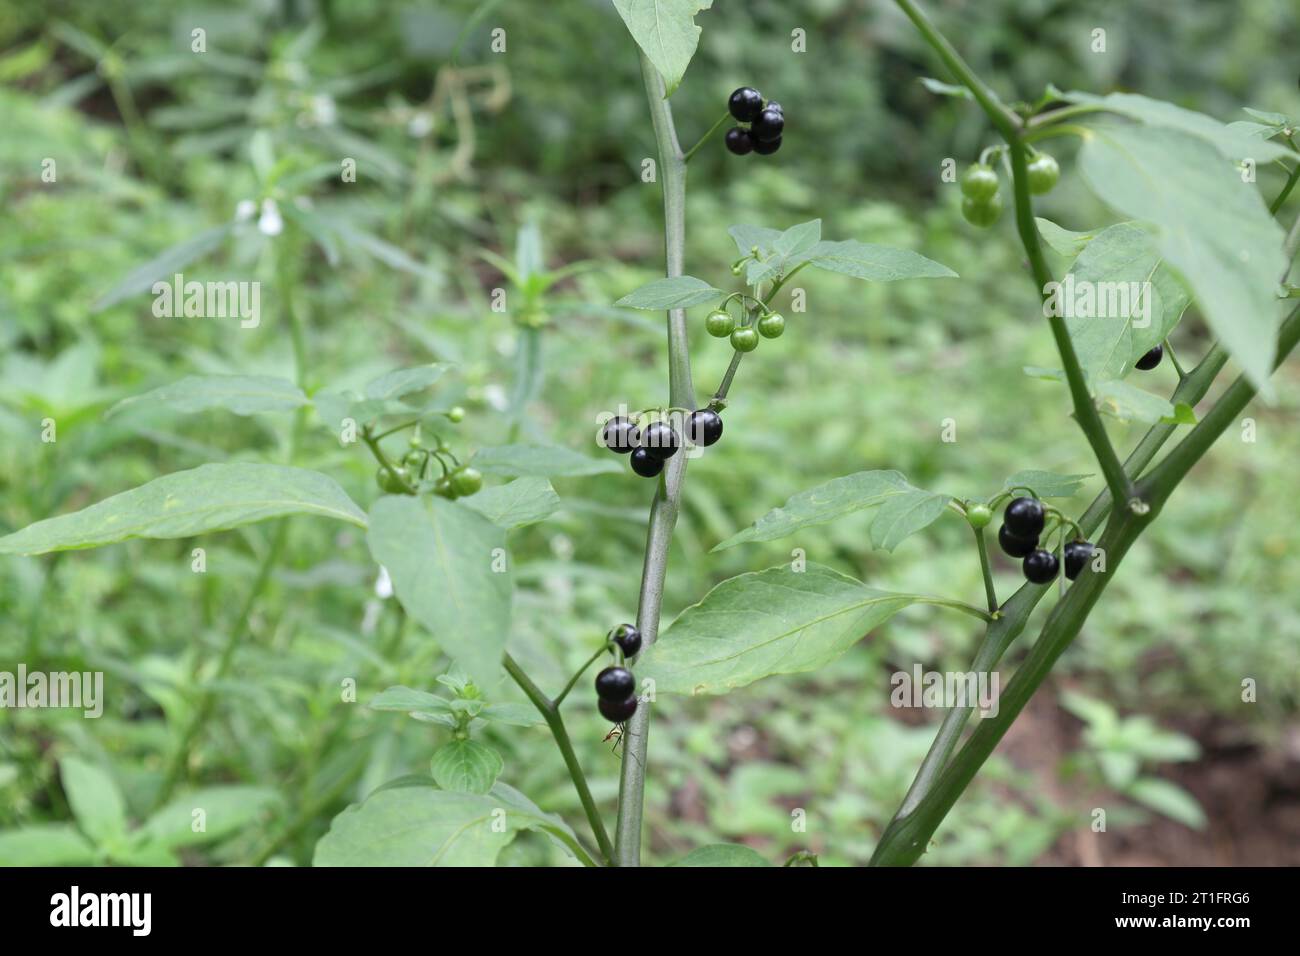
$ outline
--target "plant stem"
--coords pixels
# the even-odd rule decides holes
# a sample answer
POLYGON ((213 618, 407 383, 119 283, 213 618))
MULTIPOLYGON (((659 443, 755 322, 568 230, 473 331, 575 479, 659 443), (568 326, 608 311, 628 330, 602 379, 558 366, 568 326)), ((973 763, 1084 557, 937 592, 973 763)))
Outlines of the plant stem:
POLYGON ((1283 205, 1300 178, 1300 162, 1297 162, 1290 174, 1283 188, 1270 206, 1269 212, 1275 215, 1283 205))
POLYGON ((610 645, 606 644, 602 647, 585 662, 570 679, 563 689, 552 701, 552 705, 558 709, 577 682, 592 664, 608 651, 610 645))
MULTIPOLYGON (((682 275, 685 240, 685 199, 686 167, 676 135, 662 77, 638 47, 638 52, 658 149, 665 215, 666 277, 682 275)), ((687 455, 677 455, 670 458, 651 507, 636 623, 646 648, 653 644, 657 636, 669 547, 678 513, 687 455)), ((650 707, 642 703, 625 727, 614 863, 620 866, 639 866, 650 707)), ((685 311, 679 309, 668 312, 667 324, 671 406, 696 408, 690 369, 685 311)))
POLYGON ((713 135, 723 125, 730 119, 730 112, 725 112, 689 151, 685 153, 683 157, 683 162, 688 163, 695 154, 713 135))
POLYGON ((511 656, 507 653, 503 657, 504 668, 537 709, 549 727, 566 765, 602 855, 606 861, 613 861, 614 849, 591 793, 561 716, 556 706, 534 683, 511 656))
POLYGON ((988 607, 990 614, 998 613, 999 605, 991 572, 986 543, 984 528, 973 529, 975 536, 988 607))

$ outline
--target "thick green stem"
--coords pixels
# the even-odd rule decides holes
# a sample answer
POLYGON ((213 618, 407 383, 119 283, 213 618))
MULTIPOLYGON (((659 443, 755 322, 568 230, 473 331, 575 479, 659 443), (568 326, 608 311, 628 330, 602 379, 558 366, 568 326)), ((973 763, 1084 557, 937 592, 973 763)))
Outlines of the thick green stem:
MULTIPOLYGON (((666 277, 682 275, 685 240, 685 192, 686 170, 661 76, 643 53, 639 56, 658 149, 658 168, 664 198, 666 277)), ((651 507, 637 618, 644 648, 652 644, 657 636, 669 548, 678 513, 687 457, 683 454, 670 458, 651 507)), ((638 866, 640 857, 650 706, 643 702, 626 724, 617 820, 615 863, 620 866, 638 866)), ((669 311, 667 322, 671 406, 696 408, 690 369, 685 311, 669 311)))
POLYGON ((988 607, 991 614, 998 611, 999 605, 993 580, 989 561, 984 528, 978 528, 974 531, 988 607))
POLYGON ((508 653, 502 659, 507 672, 530 700, 546 722, 561 753, 602 855, 606 861, 613 861, 614 850, 575 752, 558 708, 535 684, 508 653))

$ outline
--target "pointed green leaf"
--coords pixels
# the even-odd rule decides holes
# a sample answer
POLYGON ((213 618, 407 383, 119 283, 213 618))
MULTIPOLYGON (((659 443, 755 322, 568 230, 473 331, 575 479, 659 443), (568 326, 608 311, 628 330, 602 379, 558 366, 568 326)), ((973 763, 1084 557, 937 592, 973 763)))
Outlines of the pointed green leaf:
POLYGON ((1062 474, 1039 470, 1022 470, 1008 477, 1002 489, 1007 490, 1018 487, 1032 489, 1039 498, 1067 498, 1075 496, 1090 474, 1062 474))
POLYGON ((472 496, 462 499, 463 505, 482 514, 498 526, 508 530, 540 522, 554 514, 560 506, 560 499, 547 479, 542 477, 522 477, 505 485, 486 488, 472 496))
POLYGON ((495 749, 472 739, 451 740, 437 749, 431 759, 431 774, 440 788, 450 791, 481 794, 489 792, 504 767, 503 759, 495 749))
POLYGON ((127 821, 125 801, 120 790, 110 774, 102 768, 74 756, 68 756, 59 761, 61 782, 71 810, 81 830, 100 844, 126 834, 127 821))
POLYGON ((139 406, 162 405, 183 413, 194 413, 213 408, 222 408, 242 416, 260 413, 293 410, 309 402, 299 387, 284 379, 270 376, 200 375, 191 376, 119 402, 106 413, 106 418, 139 406))
POLYGON ((721 298, 726 293, 693 276, 679 276, 654 280, 615 302, 616 306, 656 311, 674 309, 683 309, 721 298))
POLYGON ((167 475, 73 513, 41 521, 0 539, 0 553, 33 554, 100 546, 135 538, 180 538, 208 532, 226 530, 261 520, 293 514, 310 514, 333 518, 366 527, 366 516, 332 478, 318 472, 285 466, 248 463, 217 463, 167 475))
POLYGON ((1207 823, 1204 812, 1195 797, 1183 788, 1171 782, 1159 778, 1149 777, 1136 780, 1127 791, 1128 796, 1156 811, 1191 828, 1199 830, 1204 829, 1207 823))
POLYGON ((713 0, 614 0, 614 5, 636 42, 664 79, 667 96, 671 96, 678 86, 696 50, 702 29, 693 23, 697 13, 711 8, 713 0))
POLYGON ((23 867, 71 866, 90 866, 96 862, 96 849, 70 824, 32 824, 14 830, 0 831, 0 866, 23 867))
POLYGON ((373 380, 364 386, 364 397, 369 400, 384 402, 397 400, 407 395, 427 388, 439 380, 447 369, 451 367, 449 363, 434 363, 430 364, 395 370, 373 380))
POLYGON ((240 785, 205 787, 175 798, 149 818, 135 836, 163 848, 198 845, 224 839, 257 824, 263 813, 281 803, 282 797, 271 788, 240 785))
POLYGON ((696 848, 685 856, 670 865, 676 867, 767 867, 772 865, 768 860, 752 848, 738 844, 725 844, 714 844, 696 848))
POLYGON ((421 712, 439 713, 444 712, 450 713, 450 703, 445 698, 399 685, 390 687, 376 695, 367 706, 370 709, 378 711, 421 712))
POLYGON ((1041 238, 1058 254, 1070 259, 1075 258, 1098 233, 1094 232, 1078 232, 1067 230, 1048 219, 1035 217, 1041 238))
POLYGON ((505 532, 482 516, 451 501, 434 496, 423 499, 401 496, 384 496, 371 507, 368 540, 373 557, 388 570, 396 595, 408 613, 429 630, 447 653, 483 688, 496 684, 511 618, 511 576, 504 560, 505 532))
POLYGON ((227 223, 203 231, 187 240, 172 247, 131 272, 93 304, 92 311, 101 311, 131 296, 150 290, 157 281, 172 281, 175 273, 190 263, 212 252, 221 246, 231 233, 234 225, 227 223))
POLYGON ((807 261, 813 266, 856 278, 873 281, 892 281, 910 278, 938 278, 957 277, 956 273, 949 268, 911 251, 848 240, 839 242, 821 241, 799 257, 796 261, 807 261))
POLYGON ((779 539, 803 528, 825 523, 848 514, 870 509, 877 509, 871 525, 870 536, 873 547, 892 550, 905 538, 922 530, 942 515, 951 496, 925 491, 912 486, 900 472, 889 470, 861 472, 835 479, 793 496, 782 506, 759 518, 753 525, 718 544, 713 550, 717 551, 747 542, 779 539))
POLYGON ((827 663, 897 612, 925 598, 876 590, 829 568, 810 563, 802 573, 783 566, 737 576, 715 587, 699 603, 686 609, 656 643, 643 652, 637 663, 637 676, 654 680, 656 692, 690 695, 722 693, 771 675, 810 671, 827 663))

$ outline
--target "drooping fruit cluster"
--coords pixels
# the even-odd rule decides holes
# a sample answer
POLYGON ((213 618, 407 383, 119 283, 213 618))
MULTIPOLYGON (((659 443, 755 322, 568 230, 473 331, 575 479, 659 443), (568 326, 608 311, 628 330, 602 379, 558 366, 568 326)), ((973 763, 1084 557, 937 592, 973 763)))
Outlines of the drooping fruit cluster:
POLYGON ((633 715, 637 707, 636 685, 635 678, 631 671, 621 666, 610 666, 599 672, 595 679, 595 686, 598 698, 598 709, 604 717, 616 723, 623 723, 633 715))
MULTIPOLYGON (((677 452, 682 443, 681 436, 667 421, 655 421, 642 429, 633 420, 623 416, 615 416, 606 423, 601 434, 601 445, 618 454, 629 454, 632 471, 643 477, 655 477, 661 473, 665 462, 677 452)), ((703 408, 693 412, 686 418, 685 427, 687 441, 692 445, 709 446, 720 440, 723 428, 721 416, 713 408, 703 408)))
POLYGON ((783 315, 764 306, 760 311, 756 305, 756 316, 746 309, 742 322, 738 323, 728 308, 719 308, 709 313, 705 322, 706 331, 713 337, 728 338, 735 351, 750 352, 757 348, 760 338, 774 339, 780 337, 785 329, 786 321, 783 315))
MULTIPOLYGON (((384 459, 376 471, 376 481, 381 490, 388 494, 415 494, 429 489, 428 482, 432 481, 432 492, 441 497, 452 499, 473 495, 483 488, 483 476, 477 469, 460 463, 440 436, 434 435, 432 446, 426 447, 418 431, 410 438, 410 449, 397 464, 393 464, 384 459), (434 480, 435 464, 441 469, 441 476, 434 480)), ((464 409, 457 406, 443 414, 452 422, 459 422, 464 417, 464 409)))
MULTIPOLYGON (((1000 218, 1003 204, 999 189, 999 178, 993 167, 981 161, 970 166, 962 177, 961 186, 963 195, 962 212, 968 222, 982 228, 990 227, 1000 218)), ((1052 156, 1038 152, 1027 165, 1027 178, 1029 191, 1034 194, 1045 194, 1055 186, 1060 174, 1059 164, 1052 156)))
POLYGON ((1139 370, 1145 371, 1153 369, 1159 365, 1162 360, 1164 352, 1163 344, 1158 344, 1148 351, 1135 362, 1135 367, 1139 370))
MULTIPOLYGON (((1039 546, 1039 540, 1045 526, 1046 510, 1037 498, 1021 496, 1014 499, 1007 505, 998 535, 999 544, 1003 551, 1011 557, 1022 558, 1022 572, 1030 583, 1045 584, 1055 579, 1060 569, 1060 562, 1056 554, 1039 546)), ((1094 545, 1080 538, 1066 543, 1063 549, 1066 578, 1074 581, 1093 553, 1094 545)))
POLYGON ((743 87, 734 91, 729 98, 728 106, 730 114, 741 124, 730 129, 725 136, 726 147, 735 155, 744 155, 752 152, 764 155, 775 153, 781 146, 784 127, 784 112, 780 104, 774 101, 765 101, 760 92, 752 87, 743 87))

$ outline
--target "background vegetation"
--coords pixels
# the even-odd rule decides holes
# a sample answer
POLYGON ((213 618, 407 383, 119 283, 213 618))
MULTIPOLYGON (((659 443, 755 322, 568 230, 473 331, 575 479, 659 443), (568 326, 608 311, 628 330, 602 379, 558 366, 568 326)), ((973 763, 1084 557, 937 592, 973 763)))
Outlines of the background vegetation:
MULTIPOLYGON (((662 323, 608 305, 662 270, 660 193, 638 175, 654 147, 632 41, 605 0, 537 4, 452 2, 246 0, 207 7, 107 2, 0 5, 0 189, 6 213, 0 244, 0 533, 82 506, 160 475, 211 460, 283 460, 291 416, 244 418, 227 413, 103 415, 118 400, 200 371, 293 375, 283 298, 290 293, 307 319, 310 383, 354 388, 388 369, 438 359, 457 363, 438 394, 469 409, 455 440, 466 449, 506 441, 520 330, 489 298, 505 280, 480 251, 512 255, 520 230, 539 229, 548 266, 590 262, 546 296, 545 379, 518 426, 521 436, 592 453, 599 412, 667 401, 662 323), (293 229, 269 238, 249 222, 184 271, 187 279, 262 279, 263 323, 155 318, 146 293, 97 310, 95 302, 142 262, 230 218, 268 179, 258 154, 268 146, 284 205, 300 195, 340 241, 328 251, 293 229), (339 183, 338 157, 358 158, 358 183, 339 183), (189 53, 192 27, 206 27, 209 54, 189 53), (489 52, 492 27, 507 29, 507 52, 489 52), (41 182, 43 158, 57 159, 58 183, 41 182), (39 440, 44 417, 58 421, 57 443, 39 440)), ((979 567, 963 522, 944 520, 891 555, 866 550, 861 527, 845 520, 796 539, 707 554, 711 547, 800 489, 858 469, 900 468, 920 487, 985 496, 1017 469, 1092 470, 1063 387, 1027 378, 1020 369, 1055 362, 1007 217, 989 234, 961 221, 957 186, 939 182, 941 159, 970 162, 991 139, 979 113, 918 83, 938 69, 891 4, 853 0, 717 2, 673 110, 686 141, 706 131, 735 87, 750 83, 782 101, 791 121, 779 155, 738 159, 711 143, 690 165, 687 271, 722 285, 733 254, 727 226, 747 222, 782 227, 821 215, 826 234, 912 248, 957 270, 962 281, 868 285, 808 274, 808 311, 741 366, 722 447, 691 467, 665 594, 666 621, 726 576, 787 560, 792 546, 879 587, 980 597, 979 567), (793 27, 807 30, 809 54, 789 52, 793 27), (944 418, 957 420, 957 442, 939 440, 944 418)), ((1295 477, 1300 373, 1281 370, 1275 405, 1256 404, 1257 442, 1228 433, 1135 552, 1044 692, 943 827, 926 861, 937 863, 1300 863, 1300 616, 1295 477), (1108 839, 1084 839, 1094 806, 1110 812, 1108 839), (1259 681, 1258 703, 1241 702, 1241 678, 1259 681)), ((242 783, 266 791, 256 825, 183 853, 185 863, 306 862, 333 815, 387 779, 423 769, 446 730, 362 706, 392 683, 430 690, 447 666, 435 642, 375 590, 375 570, 360 534, 295 518, 281 561, 186 769, 194 784, 242 783), (343 678, 356 678, 360 704, 338 703, 343 678)), ((206 538, 209 573, 190 571, 192 541, 147 541, 41 558, 0 557, 0 669, 105 670, 108 708, 97 722, 62 711, 0 711, 0 831, 71 818, 58 761, 74 756, 114 779, 134 820, 144 816, 274 532, 261 526, 206 538)), ((775 861, 804 848, 831 864, 863 864, 932 738, 934 714, 891 709, 889 675, 902 668, 965 669, 976 633, 969 621, 908 611, 817 675, 769 680, 729 696, 657 706, 647 798, 648 862, 667 862, 703 842, 746 841, 775 861), (791 832, 794 808, 807 811, 807 832, 791 832)), ((1300 26, 1285 3, 931 2, 931 12, 1005 98, 1035 99, 1043 89, 1133 90, 1236 121, 1239 105, 1300 114, 1293 62, 1300 26), (1107 29, 1107 53, 1089 51, 1094 28, 1107 29)), ((511 536, 519 587, 510 650, 545 687, 558 688, 613 622, 633 619, 650 485, 626 473, 556 480, 563 511, 511 536)), ((545 808, 579 819, 575 794, 544 730, 489 724, 484 733, 507 758, 503 777, 545 808)), ((316 422, 302 443, 298 463, 333 474, 363 507, 377 495, 370 458, 316 422)), ((576 747, 603 807, 614 807, 618 766, 589 693, 566 708, 576 747)), ((1080 187, 1063 140, 1052 140, 1065 174, 1041 210, 1069 229, 1113 221, 1080 187)), ((711 388, 732 354, 694 321, 695 380, 711 388)), ((506 851, 509 863, 559 862, 550 845, 525 835, 506 851)), ((1200 354, 1209 340, 1195 315, 1173 341, 1180 353, 1200 354)), ((1117 446, 1130 448, 1142 426, 1111 423, 1117 446)), ((1020 571, 995 557, 1004 596, 1020 571)), ((1270 197, 1282 182, 1272 169, 1259 172, 1270 197)))

